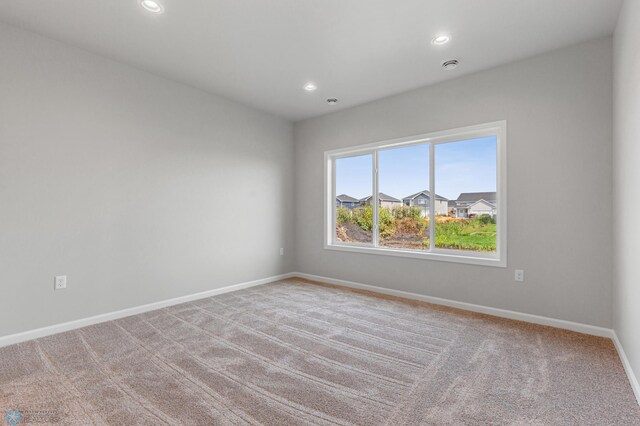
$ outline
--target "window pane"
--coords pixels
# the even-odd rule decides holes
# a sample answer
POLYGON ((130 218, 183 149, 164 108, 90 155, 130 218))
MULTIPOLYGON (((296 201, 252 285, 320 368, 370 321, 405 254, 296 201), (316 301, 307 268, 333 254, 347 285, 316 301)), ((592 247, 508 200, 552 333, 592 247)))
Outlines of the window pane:
POLYGON ((379 245, 385 247, 418 250, 428 250, 430 245, 429 240, 429 214, 430 206, 429 179, 429 144, 422 144, 383 150, 379 151, 378 158, 379 213, 378 217, 379 229, 379 245))
POLYGON ((448 214, 436 217, 435 238, 436 248, 485 252, 496 252, 497 219, 497 161, 497 138, 493 136, 461 141, 435 145, 435 180, 436 192, 449 199, 448 206, 448 214))
POLYGON ((371 199, 373 192, 373 158, 372 154, 336 159, 335 164, 336 177, 335 190, 336 197, 335 204, 336 231, 335 240, 344 243, 372 245, 373 212, 370 204, 366 204, 366 200, 371 199))

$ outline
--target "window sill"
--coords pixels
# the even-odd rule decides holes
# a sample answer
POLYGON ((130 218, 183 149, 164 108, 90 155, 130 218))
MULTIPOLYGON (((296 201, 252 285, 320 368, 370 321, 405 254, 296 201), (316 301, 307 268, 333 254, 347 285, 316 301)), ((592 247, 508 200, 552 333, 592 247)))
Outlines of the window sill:
POLYGON ((506 259, 495 257, 487 257, 475 252, 467 251, 456 251, 455 253, 442 249, 436 252, 421 252, 410 250, 361 246, 345 244, 326 244, 324 248, 330 250, 390 256, 418 259, 459 263, 483 266, 488 266, 506 268, 506 259))

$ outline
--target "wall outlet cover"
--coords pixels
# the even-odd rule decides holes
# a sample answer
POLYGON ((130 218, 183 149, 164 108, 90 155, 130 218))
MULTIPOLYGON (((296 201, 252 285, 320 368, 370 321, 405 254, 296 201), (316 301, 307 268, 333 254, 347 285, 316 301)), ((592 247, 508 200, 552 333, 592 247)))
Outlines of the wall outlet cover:
POLYGON ((54 283, 54 289, 57 290, 65 289, 66 287, 67 275, 62 275, 64 276, 55 276, 54 283))

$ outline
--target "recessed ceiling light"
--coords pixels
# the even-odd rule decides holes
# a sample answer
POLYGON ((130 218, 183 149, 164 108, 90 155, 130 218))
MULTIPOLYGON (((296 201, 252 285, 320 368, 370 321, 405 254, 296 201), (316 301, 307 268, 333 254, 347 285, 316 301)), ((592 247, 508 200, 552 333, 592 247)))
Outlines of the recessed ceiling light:
POLYGON ((446 35, 439 35, 432 39, 431 43, 434 45, 443 45, 449 42, 450 41, 450 37, 446 35))
POLYGON ((318 88, 317 87, 314 83, 310 82, 304 85, 304 90, 309 91, 314 91, 318 88))
POLYGON ((140 5, 145 9, 150 12, 157 14, 160 14, 164 12, 164 7, 158 2, 154 0, 140 0, 140 5))
POLYGON ((442 66, 445 70, 452 70, 456 69, 459 63, 459 61, 457 60, 448 60, 443 63, 442 66))

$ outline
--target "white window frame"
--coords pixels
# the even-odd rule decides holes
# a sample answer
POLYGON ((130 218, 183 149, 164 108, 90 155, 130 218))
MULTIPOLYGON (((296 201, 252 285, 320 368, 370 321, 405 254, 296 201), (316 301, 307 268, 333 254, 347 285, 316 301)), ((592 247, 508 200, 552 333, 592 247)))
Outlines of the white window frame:
POLYGON ((324 248, 330 250, 444 261, 488 266, 507 267, 507 181, 506 148, 506 120, 487 123, 391 140, 372 143, 341 149, 326 151, 324 155, 325 202, 324 211, 324 248), (423 251, 383 247, 378 245, 378 170, 378 150, 421 144, 429 144, 430 155, 429 173, 430 171, 429 190, 431 194, 435 194, 435 145, 439 144, 479 138, 495 135, 497 145, 496 150, 497 198, 496 202, 497 230, 496 253, 491 253, 435 248, 435 203, 429 203, 430 231, 430 249, 423 251), (373 223, 372 244, 361 244, 336 241, 335 231, 336 227, 335 206, 335 172, 334 163, 336 159, 368 154, 372 155, 373 223))

